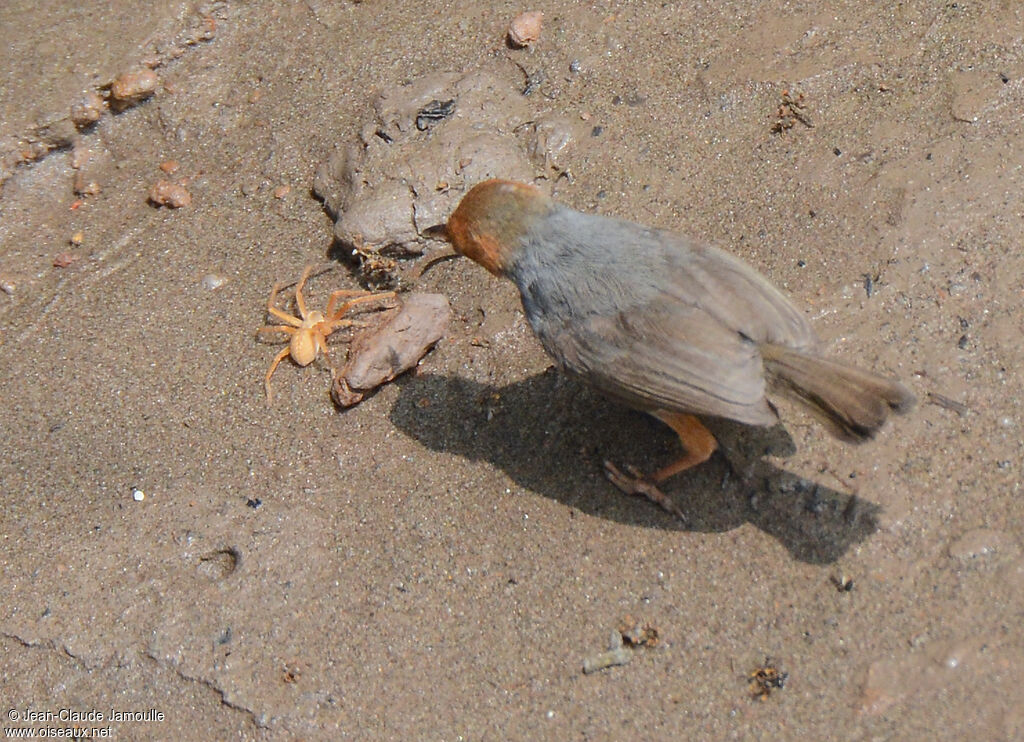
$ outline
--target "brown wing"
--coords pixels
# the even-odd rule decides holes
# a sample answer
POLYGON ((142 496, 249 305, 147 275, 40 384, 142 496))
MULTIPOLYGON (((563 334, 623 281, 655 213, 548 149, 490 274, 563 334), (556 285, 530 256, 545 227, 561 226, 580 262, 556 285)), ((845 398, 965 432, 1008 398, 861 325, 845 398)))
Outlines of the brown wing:
POLYGON ((727 417, 747 423, 769 424, 777 418, 764 396, 766 384, 759 346, 764 343, 804 350, 814 345, 814 335, 802 313, 754 269, 722 250, 693 242, 676 234, 617 219, 582 214, 566 208, 555 208, 522 238, 510 275, 519 287, 527 317, 548 352, 566 368, 606 392, 642 409, 686 412, 727 417))
POLYGON ((639 310, 613 317, 593 316, 563 329, 555 338, 564 367, 608 394, 641 409, 679 411, 725 417, 752 424, 772 424, 777 418, 765 399, 765 381, 761 357, 756 344, 725 328, 713 317, 694 307, 680 307, 670 300, 660 299, 639 310))
MULTIPOLYGON (((666 273, 647 285, 656 285, 658 290, 637 290, 631 295, 635 302, 615 314, 595 313, 547 328, 553 341, 548 348, 567 368, 605 392, 641 409, 678 411, 725 417, 749 424, 771 424, 778 418, 765 397, 766 384, 759 344, 769 342, 788 347, 806 349, 816 344, 814 334, 802 313, 761 275, 734 257, 715 248, 687 243, 684 249, 667 252, 666 273)), ((663 240, 680 237, 664 234, 663 240)))
MULTIPOLYGON (((731 254, 712 246, 686 243, 688 249, 678 249, 669 253, 671 280, 663 282, 662 293, 684 303, 697 307, 719 321, 724 329, 739 333, 759 344, 768 343, 795 349, 809 350, 817 344, 817 339, 803 312, 796 308, 788 298, 757 271, 731 254)), ((663 233, 677 242, 681 241, 680 236, 663 233)))

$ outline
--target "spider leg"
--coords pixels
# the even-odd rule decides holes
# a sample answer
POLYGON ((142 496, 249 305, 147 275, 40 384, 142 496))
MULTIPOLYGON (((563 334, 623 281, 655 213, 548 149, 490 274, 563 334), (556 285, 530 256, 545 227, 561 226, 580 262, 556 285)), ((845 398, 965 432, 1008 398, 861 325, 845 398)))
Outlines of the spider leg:
POLYGON ((354 326, 366 326, 366 324, 359 325, 353 320, 345 318, 340 318, 330 322, 326 322, 322 323, 321 330, 324 338, 326 338, 338 330, 342 328, 354 326))
POLYGON ((270 405, 272 400, 270 381, 273 374, 280 363, 290 352, 290 346, 285 348, 276 355, 265 377, 265 389, 268 405, 270 405))
POLYGON ((272 288, 272 289, 267 305, 269 310, 274 304, 276 300, 276 297, 279 292, 281 288, 281 283, 275 283, 272 288))
POLYGON ((355 305, 371 301, 390 299, 395 297, 395 292, 392 291, 361 296, 345 302, 332 314, 328 313, 325 322, 331 327, 335 326, 348 311, 355 305))
POLYGON ((330 294, 325 312, 325 316, 329 318, 333 315, 338 298, 345 296, 362 296, 371 293, 364 290, 343 290, 345 289, 335 291, 330 294))
POLYGON ((269 309, 269 313, 278 319, 286 322, 290 325, 297 328, 302 326, 302 321, 298 318, 292 316, 276 308, 270 307, 269 309))
POLYGON ((268 333, 275 332, 286 333, 290 335, 298 332, 298 328, 286 325, 275 325, 273 326, 266 326, 258 329, 257 333, 268 333))
POLYGON ((322 331, 314 331, 314 337, 320 351, 325 358, 332 375, 332 379, 336 376, 337 372, 333 359, 326 341, 327 335, 322 331))
POLYGON ((305 269, 296 287, 295 296, 298 309, 302 319, 306 319, 308 315, 304 298, 302 294, 302 290, 308 278, 314 267, 313 265, 308 265, 305 269))
POLYGON ((295 327, 301 327, 301 320, 286 313, 275 307, 274 304, 281 287, 280 283, 274 285, 269 299, 267 305, 267 312, 278 319, 286 322, 295 327))

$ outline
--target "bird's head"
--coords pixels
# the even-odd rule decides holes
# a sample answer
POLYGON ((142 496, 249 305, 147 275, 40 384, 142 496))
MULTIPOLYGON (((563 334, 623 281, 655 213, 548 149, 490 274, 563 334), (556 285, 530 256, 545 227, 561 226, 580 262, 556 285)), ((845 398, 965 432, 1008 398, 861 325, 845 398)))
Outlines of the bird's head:
POLYGON ((456 252, 470 258, 498 277, 504 275, 512 264, 521 245, 520 239, 527 231, 534 220, 545 215, 552 207, 552 201, 535 186, 512 181, 494 179, 477 184, 464 196, 446 224, 434 233, 450 242, 456 252))

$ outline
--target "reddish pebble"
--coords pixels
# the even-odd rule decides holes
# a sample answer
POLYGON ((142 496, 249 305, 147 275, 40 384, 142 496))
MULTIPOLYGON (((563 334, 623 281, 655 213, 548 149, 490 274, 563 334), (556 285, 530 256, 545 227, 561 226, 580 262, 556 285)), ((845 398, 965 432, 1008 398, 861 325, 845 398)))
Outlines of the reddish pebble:
POLYGON ((155 205, 175 209, 187 206, 191 204, 191 196, 187 189, 180 185, 166 180, 160 180, 152 186, 149 193, 148 200, 155 205))
POLYGON ((173 174, 181 167, 178 161, 172 159, 163 162, 158 166, 164 173, 169 174, 173 174))
POLYGON ((78 260, 80 256, 74 254, 69 252, 64 252, 57 255, 53 260, 53 266, 59 268, 64 268, 69 266, 73 263, 78 260))
POLYGON ((94 91, 90 91, 83 94, 81 98, 71 106, 71 118, 74 125, 79 129, 84 128, 98 121, 102 116, 105 109, 103 98, 94 91))
POLYGON ((289 185, 282 185, 275 188, 273 192, 274 197, 278 199, 283 199, 289 193, 291 189, 289 185))
POLYGON ((112 84, 110 90, 111 96, 114 100, 123 105, 129 105, 137 103, 151 96, 156 90, 159 79, 156 73, 149 69, 135 69, 123 73, 116 78, 112 84))
POLYGON ((540 37, 544 13, 540 11, 528 11, 519 15, 512 21, 508 30, 508 38, 512 45, 518 48, 527 47, 538 41, 540 37))

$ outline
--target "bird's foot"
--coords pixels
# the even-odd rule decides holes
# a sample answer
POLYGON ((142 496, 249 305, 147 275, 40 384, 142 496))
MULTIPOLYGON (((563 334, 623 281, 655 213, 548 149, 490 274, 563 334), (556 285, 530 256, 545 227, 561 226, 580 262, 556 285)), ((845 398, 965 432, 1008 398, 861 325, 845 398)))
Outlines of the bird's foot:
POLYGON ((626 465, 628 475, 624 473, 609 461, 604 461, 605 475, 610 482, 623 492, 630 495, 642 495, 668 512, 676 516, 684 523, 688 522, 686 515, 668 496, 664 494, 650 478, 644 476, 634 467, 626 465))

